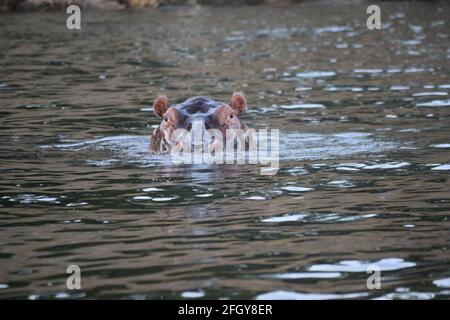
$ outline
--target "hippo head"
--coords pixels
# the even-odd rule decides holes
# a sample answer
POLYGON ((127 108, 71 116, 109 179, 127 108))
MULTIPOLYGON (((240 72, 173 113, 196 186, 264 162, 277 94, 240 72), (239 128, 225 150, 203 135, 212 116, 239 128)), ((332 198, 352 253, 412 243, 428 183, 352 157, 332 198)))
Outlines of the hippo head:
POLYGON ((228 103, 218 102, 206 97, 193 97, 179 104, 170 104, 166 96, 160 96, 156 98, 153 105, 154 113, 162 119, 159 127, 154 130, 152 135, 150 147, 150 152, 155 153, 162 153, 171 152, 181 145, 189 144, 189 147, 200 147, 203 151, 208 150, 215 144, 226 145, 227 130, 232 129, 246 131, 247 127, 239 120, 239 116, 246 110, 247 106, 245 98, 242 93, 234 93, 228 103))

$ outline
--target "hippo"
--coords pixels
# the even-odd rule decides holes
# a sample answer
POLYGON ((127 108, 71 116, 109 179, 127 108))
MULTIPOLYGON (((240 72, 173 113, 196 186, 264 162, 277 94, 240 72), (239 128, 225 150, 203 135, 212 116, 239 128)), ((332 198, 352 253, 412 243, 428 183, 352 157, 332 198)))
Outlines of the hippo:
POLYGON ((183 102, 178 104, 170 104, 166 96, 159 95, 154 101, 153 108, 155 115, 162 119, 160 125, 152 131, 149 152, 154 154, 171 153, 182 145, 204 152, 212 152, 227 145, 231 140, 230 135, 226 134, 231 131, 244 133, 243 143, 248 149, 249 136, 246 134, 249 130, 247 126, 240 121, 239 117, 247 108, 246 100, 243 94, 239 92, 235 92, 228 103, 218 102, 208 97, 202 96, 197 96, 190 98, 183 102), (182 131, 182 134, 175 134, 182 131))

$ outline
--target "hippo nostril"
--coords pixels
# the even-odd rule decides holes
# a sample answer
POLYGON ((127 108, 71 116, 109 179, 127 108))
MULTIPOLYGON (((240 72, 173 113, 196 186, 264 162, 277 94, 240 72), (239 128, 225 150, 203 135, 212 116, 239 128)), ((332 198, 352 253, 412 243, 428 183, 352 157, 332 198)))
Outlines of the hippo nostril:
POLYGON ((189 131, 191 131, 192 127, 192 123, 189 123, 186 129, 189 131))

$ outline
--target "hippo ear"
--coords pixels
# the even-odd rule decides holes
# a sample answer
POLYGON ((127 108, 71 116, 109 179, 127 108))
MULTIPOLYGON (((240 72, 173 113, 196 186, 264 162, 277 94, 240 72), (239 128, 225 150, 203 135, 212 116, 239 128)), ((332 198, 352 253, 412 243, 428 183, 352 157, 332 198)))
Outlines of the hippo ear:
POLYGON ((161 96, 161 95, 157 97, 154 102, 153 107, 154 112, 157 116, 162 117, 166 111, 167 111, 170 106, 170 105, 166 96, 161 96))
POLYGON ((246 110, 247 106, 246 100, 243 94, 239 92, 235 92, 232 97, 230 103, 231 108, 236 111, 238 115, 242 113, 246 110))

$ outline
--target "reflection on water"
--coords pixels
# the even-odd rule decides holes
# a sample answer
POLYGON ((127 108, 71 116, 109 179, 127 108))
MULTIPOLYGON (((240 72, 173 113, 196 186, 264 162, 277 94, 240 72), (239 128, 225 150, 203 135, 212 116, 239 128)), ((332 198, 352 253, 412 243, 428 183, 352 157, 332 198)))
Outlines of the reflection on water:
POLYGON ((170 298, 327 299, 426 299, 450 297, 449 240, 450 101, 448 3, 383 3, 382 30, 370 32, 365 26, 365 8, 356 5, 324 6, 315 3, 289 7, 195 8, 168 8, 136 12, 85 12, 82 31, 67 32, 64 15, 52 13, 3 14, 0 24, 0 99, 1 180, 0 189, 0 298, 42 299, 111 298, 150 299, 170 298), (166 93, 173 102, 204 93, 225 102, 234 90, 243 90, 251 107, 242 119, 253 128, 280 128, 280 170, 276 176, 261 176, 257 165, 174 165, 168 156, 147 154, 149 134, 158 121, 151 110, 151 101, 160 93, 166 93), (81 266, 82 291, 66 290, 66 268, 73 263, 81 266), (382 269, 382 290, 367 290, 367 267, 374 264, 382 269))

